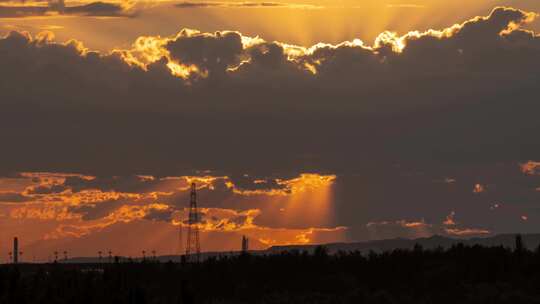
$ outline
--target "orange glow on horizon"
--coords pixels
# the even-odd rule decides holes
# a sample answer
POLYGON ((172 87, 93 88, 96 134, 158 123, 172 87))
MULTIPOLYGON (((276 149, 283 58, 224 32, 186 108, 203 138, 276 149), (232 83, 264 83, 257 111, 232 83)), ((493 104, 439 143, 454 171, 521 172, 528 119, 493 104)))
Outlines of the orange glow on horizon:
MULTIPOLYGON (((6 222, 26 222, 26 233, 19 234, 26 240, 30 231, 44 225, 49 226, 33 239, 32 243, 41 244, 82 240, 91 239, 97 242, 96 236, 112 233, 121 227, 136 225, 159 225, 168 229, 146 238, 145 243, 154 244, 167 237, 180 225, 186 227, 187 207, 180 209, 167 201, 168 197, 181 193, 187 194, 181 198, 186 200, 190 185, 193 181, 201 191, 229 191, 240 199, 254 198, 254 201, 269 203, 265 210, 254 208, 245 210, 199 207, 203 219, 199 225, 202 240, 221 236, 232 239, 221 245, 235 247, 237 234, 246 235, 252 239, 254 248, 262 249, 275 245, 308 244, 346 239, 346 227, 325 228, 332 217, 332 187, 337 177, 333 175, 301 174, 294 178, 269 180, 253 178, 252 183, 262 188, 258 190, 241 190, 228 176, 201 175, 157 178, 149 175, 138 175, 134 177, 111 177, 102 180, 98 177, 76 174, 48 173, 24 173, 15 181, 7 180, 7 194, 20 195, 27 201, 0 204, 1 221, 6 222), (274 209, 284 221, 278 226, 285 227, 292 223, 305 223, 305 228, 273 228, 257 223, 257 216, 271 216, 274 209), (72 181, 79 188, 74 189, 64 184, 68 177, 79 178, 72 181), (127 192, 119 191, 126 185, 125 191, 130 191, 138 183, 141 191, 127 192), (267 182, 269 187, 264 189, 267 182)), ((211 245, 212 250, 218 250, 217 245, 211 245)), ((127 252, 122 249, 114 248, 118 252, 127 252)))

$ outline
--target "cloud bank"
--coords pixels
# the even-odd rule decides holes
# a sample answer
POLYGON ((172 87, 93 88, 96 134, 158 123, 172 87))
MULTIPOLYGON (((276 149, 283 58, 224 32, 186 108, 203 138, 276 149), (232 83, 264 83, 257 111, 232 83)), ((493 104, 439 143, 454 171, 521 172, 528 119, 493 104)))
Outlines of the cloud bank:
POLYGON ((274 164, 311 163, 318 169, 342 167, 358 154, 377 155, 382 151, 398 151, 400 157, 415 158, 433 157, 445 161, 466 157, 468 162, 488 158, 503 160, 534 159, 540 147, 529 140, 535 133, 533 93, 537 80, 539 36, 519 27, 534 18, 535 14, 507 8, 497 8, 487 17, 479 17, 440 31, 413 32, 403 36, 383 32, 371 47, 357 40, 336 45, 320 44, 307 48, 243 36, 236 32, 202 33, 185 29, 173 37, 140 37, 131 49, 102 54, 87 49, 79 42, 55 43, 48 34, 31 37, 23 33, 13 32, 0 40, 3 67, 1 90, 3 131, 0 135, 6 144, 5 154, 11 157, 5 168, 50 169, 57 171, 107 170, 111 159, 122 159, 116 166, 123 171, 144 159, 141 169, 164 168, 173 161, 181 167, 218 169, 224 162, 235 168, 241 161, 247 169, 261 157, 274 158, 274 164), (102 155, 87 152, 88 144, 115 147, 102 155), (37 157, 28 157, 35 144, 43 147, 37 157), (191 143, 199 148, 192 152, 183 148, 191 143), (527 149, 515 148, 526 141, 527 149), (343 152, 342 145, 347 145, 350 152, 343 152), (213 151, 220 151, 219 162, 213 151), (151 138, 152 144, 143 144, 151 138))
POLYGON ((46 3, 38 1, 34 2, 24 2, 21 4, 14 4, 10 3, 0 5, 0 18, 18 18, 29 17, 52 16, 77 16, 100 17, 131 17, 136 15, 136 12, 132 6, 125 4, 113 3, 98 1, 85 4, 67 6, 64 0, 59 0, 57 1, 47 1, 46 3))

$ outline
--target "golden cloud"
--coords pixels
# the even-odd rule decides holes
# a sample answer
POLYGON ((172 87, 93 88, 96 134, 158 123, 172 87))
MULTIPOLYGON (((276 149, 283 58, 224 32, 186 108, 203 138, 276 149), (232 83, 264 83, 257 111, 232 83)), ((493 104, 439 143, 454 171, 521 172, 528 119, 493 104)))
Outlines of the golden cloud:
POLYGON ((454 221, 455 213, 453 210, 446 218, 443 222, 444 225, 449 226, 455 226, 456 224, 455 219, 454 221))
POLYGON ((477 194, 482 193, 486 191, 485 188, 485 186, 481 184, 478 183, 474 185, 473 189, 473 193, 477 194))
POLYGON ((78 221, 67 224, 60 224, 55 231, 51 233, 47 233, 44 237, 46 239, 56 239, 64 237, 75 237, 79 238, 94 232, 100 231, 105 228, 118 223, 128 223, 133 221, 142 219, 153 211, 161 211, 170 209, 168 205, 156 203, 154 203, 142 206, 123 205, 106 216, 98 220, 86 221, 82 221, 81 216, 75 217, 78 221))
MULTIPOLYGON (((228 180, 227 179, 226 184, 235 194, 250 196, 258 195, 273 196, 288 196, 318 189, 323 189, 332 185, 336 179, 336 175, 305 174, 300 174, 300 176, 296 178, 285 180, 287 179, 275 179, 276 184, 282 186, 282 188, 276 189, 243 190, 238 188, 232 181, 228 180)), ((258 180, 254 180, 254 184, 265 184, 267 180, 256 179, 258 180)))
POLYGON ((523 173, 529 175, 535 175, 540 173, 540 162, 536 161, 528 161, 528 162, 520 164, 520 168, 523 173))
POLYGON ((64 221, 69 220, 80 219, 82 215, 71 212, 68 207, 62 204, 54 203, 28 204, 25 203, 23 206, 14 208, 9 212, 9 217, 13 219, 24 219, 47 220, 64 221))
POLYGON ((488 230, 484 229, 466 228, 462 229, 456 228, 445 228, 445 232, 450 235, 459 236, 483 235, 491 234, 492 233, 488 230))
MULTIPOLYGON (((403 53, 409 44, 418 41, 432 38, 438 40, 449 39, 479 24, 488 23, 492 20, 500 19, 508 25, 498 32, 503 37, 521 29, 523 25, 532 22, 538 15, 534 13, 503 7, 496 7, 489 16, 473 18, 465 22, 440 30, 429 29, 423 32, 413 31, 401 36, 396 33, 387 31, 380 34, 375 40, 372 46, 365 45, 361 40, 355 39, 337 44, 318 43, 310 47, 306 47, 279 42, 269 42, 257 37, 250 37, 234 31, 219 31, 212 33, 205 33, 192 29, 183 29, 176 35, 167 37, 155 36, 142 36, 136 39, 130 49, 115 49, 108 54, 97 54, 103 57, 119 57, 127 65, 147 71, 154 65, 159 63, 164 65, 168 70, 170 74, 183 80, 186 85, 220 74, 238 74, 260 61, 261 58, 278 57, 281 63, 300 74, 318 75, 332 57, 320 57, 316 54, 326 54, 330 50, 334 51, 345 48, 355 49, 375 58, 383 64, 388 58, 388 49, 396 56, 403 53), (182 45, 179 51, 170 51, 178 44, 182 45)), ((69 41, 63 45, 69 45, 78 50, 81 56, 88 56, 88 50, 78 41, 69 41)), ((48 34, 43 37, 36 37, 36 43, 51 43, 52 37, 48 34)))

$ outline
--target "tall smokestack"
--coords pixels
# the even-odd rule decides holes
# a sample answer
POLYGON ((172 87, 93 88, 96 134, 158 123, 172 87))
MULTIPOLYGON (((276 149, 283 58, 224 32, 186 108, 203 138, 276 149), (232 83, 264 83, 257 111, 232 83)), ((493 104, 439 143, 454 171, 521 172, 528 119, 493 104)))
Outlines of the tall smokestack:
POLYGON ((18 256, 19 252, 18 243, 18 238, 16 237, 14 237, 13 248, 13 263, 16 264, 18 263, 18 256))

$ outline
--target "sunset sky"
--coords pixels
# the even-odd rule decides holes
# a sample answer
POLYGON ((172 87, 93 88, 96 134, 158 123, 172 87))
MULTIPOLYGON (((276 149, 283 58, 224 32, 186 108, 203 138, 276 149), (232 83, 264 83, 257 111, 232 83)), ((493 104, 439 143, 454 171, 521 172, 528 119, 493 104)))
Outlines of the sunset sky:
POLYGON ((438 234, 454 237, 473 237, 512 232, 540 232, 540 103, 540 0, 453 0, 383 1, 379 0, 246 1, 22 1, 0 0, 0 261, 7 260, 13 236, 20 237, 24 260, 46 261, 54 251, 68 251, 71 256, 95 256, 99 250, 127 256, 140 256, 142 250, 168 254, 178 253, 178 228, 186 226, 190 182, 197 183, 202 217, 201 244, 203 251, 240 250, 241 235, 249 236, 252 249, 263 249, 273 245, 347 242, 400 237, 415 238, 438 234))

